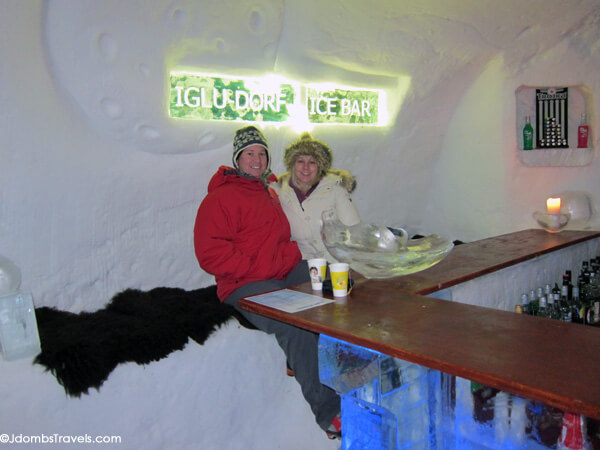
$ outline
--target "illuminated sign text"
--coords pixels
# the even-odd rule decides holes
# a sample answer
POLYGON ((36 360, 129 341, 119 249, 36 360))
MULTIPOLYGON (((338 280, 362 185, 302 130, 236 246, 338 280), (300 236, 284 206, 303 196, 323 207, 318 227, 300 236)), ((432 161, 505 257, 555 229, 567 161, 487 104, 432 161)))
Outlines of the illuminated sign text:
POLYGON ((329 85, 315 85, 301 86, 297 83, 274 77, 254 78, 237 78, 199 74, 194 72, 176 71, 170 73, 169 114, 172 118, 199 120, 230 120, 260 122, 285 123, 293 121, 305 121, 315 124, 343 124, 384 125, 379 123, 380 111, 384 97, 382 91, 340 87, 329 85))

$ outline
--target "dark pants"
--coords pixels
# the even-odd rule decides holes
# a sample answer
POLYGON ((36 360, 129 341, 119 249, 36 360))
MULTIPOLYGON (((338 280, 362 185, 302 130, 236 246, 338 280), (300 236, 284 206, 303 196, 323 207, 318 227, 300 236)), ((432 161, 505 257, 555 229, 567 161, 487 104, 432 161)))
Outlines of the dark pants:
POLYGON ((303 260, 296 267, 284 280, 269 280, 253 282, 243 286, 234 291, 224 302, 233 306, 257 328, 269 334, 274 334, 280 346, 283 350, 290 366, 295 371, 295 376, 301 387, 302 393, 312 409, 318 424, 322 429, 326 430, 334 417, 340 410, 340 399, 337 393, 331 389, 321 384, 319 379, 318 362, 318 334, 272 319, 240 309, 237 302, 241 298, 302 283, 310 280, 307 263, 303 260))

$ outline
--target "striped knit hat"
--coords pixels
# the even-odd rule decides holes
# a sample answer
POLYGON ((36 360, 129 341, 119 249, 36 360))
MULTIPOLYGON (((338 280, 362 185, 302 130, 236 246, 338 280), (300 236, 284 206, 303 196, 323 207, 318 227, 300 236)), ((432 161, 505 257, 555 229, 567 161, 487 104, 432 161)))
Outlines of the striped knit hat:
POLYGON ((235 168, 239 169, 237 160, 243 150, 253 145, 259 145, 266 149, 265 150, 267 155, 267 168, 266 173, 268 173, 270 169, 271 157, 268 146, 268 142, 262 132, 254 126, 247 126, 236 131, 236 133, 233 142, 233 155, 232 160, 235 168))

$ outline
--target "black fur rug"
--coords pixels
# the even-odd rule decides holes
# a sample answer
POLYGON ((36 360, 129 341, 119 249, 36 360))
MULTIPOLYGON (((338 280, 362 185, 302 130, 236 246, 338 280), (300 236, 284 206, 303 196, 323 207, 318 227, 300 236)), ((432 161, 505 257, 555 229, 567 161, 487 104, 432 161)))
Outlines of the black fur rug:
POLYGON ((135 362, 141 365, 160 360, 176 350, 184 349, 189 337, 201 345, 222 324, 234 316, 246 327, 253 328, 233 307, 219 302, 216 293, 216 286, 191 291, 175 288, 160 287, 148 291, 126 290, 114 296, 104 309, 93 312, 72 313, 48 307, 35 308, 41 344, 41 352, 33 362, 42 365, 55 376, 68 395, 78 397, 83 393, 87 394, 90 388, 98 389, 118 364, 126 362, 135 362))

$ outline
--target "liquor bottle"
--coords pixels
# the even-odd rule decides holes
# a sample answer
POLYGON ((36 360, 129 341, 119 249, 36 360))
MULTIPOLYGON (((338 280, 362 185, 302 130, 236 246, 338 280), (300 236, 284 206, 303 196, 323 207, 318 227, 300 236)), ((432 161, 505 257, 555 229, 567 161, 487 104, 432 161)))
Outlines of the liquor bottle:
POLYGON ((600 326, 600 276, 597 272, 591 271, 590 272, 587 295, 589 304, 588 313, 586 313, 586 318, 588 325, 595 326, 600 326))
POLYGON ((572 282, 572 271, 570 270, 566 270, 565 273, 568 277, 569 278, 569 282, 572 282))
POLYGON ((578 414, 568 413, 570 412, 563 412, 561 435, 558 444, 558 449, 573 450, 584 450, 591 447, 587 435, 586 418, 578 414))
POLYGON ((581 122, 578 128, 578 148, 588 148, 589 128, 587 124, 587 119, 585 114, 581 114, 581 122))
POLYGON ((547 299, 545 295, 542 295, 539 299, 539 305, 538 316, 540 317, 549 318, 549 312, 547 306, 547 299))
POLYGON ((600 328, 600 302, 598 299, 594 299, 590 302, 590 306, 587 308, 585 321, 587 325, 595 326, 600 328))
POLYGON ((533 148, 533 128, 531 124, 530 116, 526 116, 526 123, 523 129, 523 149, 526 150, 532 150, 533 148))
MULTIPOLYGON (((562 277, 562 286, 566 286, 566 290, 567 294, 566 293, 567 299, 569 301, 571 300, 572 288, 570 287, 570 283, 568 274, 564 273, 562 277)), ((562 294, 562 288, 561 290, 561 296, 562 294)))
POLYGON ((590 266, 590 269, 586 273, 587 277, 587 281, 589 289, 589 295, 593 298, 600 297, 600 275, 596 270, 595 272, 594 266, 590 266))
POLYGON ((593 284, 593 288, 596 292, 600 290, 600 267, 598 263, 598 261, 594 260, 590 262, 589 274, 590 282, 593 284), (592 278, 594 279, 592 283, 592 278))
POLYGON ((589 303, 592 297, 591 292, 591 288, 589 282, 589 272, 583 272, 583 270, 578 278, 578 283, 581 278, 580 293, 580 297, 585 303, 589 303))
POLYGON ((538 303, 538 298, 536 294, 535 290, 531 290, 529 296, 529 307, 530 315, 536 316, 537 314, 539 302, 538 303))
POLYGON ((557 283, 556 282, 552 291, 554 297, 554 301, 557 309, 560 301, 561 292, 561 289, 559 288, 557 283))
POLYGON ((531 314, 529 304, 529 297, 525 292, 521 297, 521 301, 522 313, 525 314, 531 314))
POLYGON ((596 257, 595 259, 594 257, 592 264, 592 268, 596 274, 597 274, 600 269, 600 257, 596 257))
POLYGON ((579 286, 573 286, 573 292, 571 300, 571 305, 572 321, 576 323, 585 324, 585 319, 586 309, 583 303, 580 298, 579 290, 579 286))
POLYGON ((564 282, 561 291, 561 296, 559 306, 561 314, 561 320, 568 322, 572 322, 572 314, 569 302, 568 295, 568 286, 564 282))
POLYGON ((594 258, 589 264, 587 260, 582 263, 582 270, 580 276, 578 277, 579 293, 581 301, 585 310, 583 320, 586 325, 600 327, 600 276, 598 276, 598 258, 594 258))
POLYGON ((584 272, 582 272, 583 277, 585 282, 589 284, 593 282, 595 282, 591 279, 597 277, 597 273, 593 270, 592 266, 587 267, 586 265, 586 268, 584 272))
POLYGON ((579 296, 582 302, 585 304, 587 303, 587 298, 585 294, 585 289, 586 291, 584 279, 583 275, 579 275, 577 279, 577 285, 579 293, 579 296))
MULTIPOLYGON (((551 292, 547 297, 547 316, 552 319, 559 320, 560 320, 561 316, 561 315, 556 302, 556 298, 555 294, 551 292)), ((560 298, 560 295, 558 295, 558 298, 560 298)))
POLYGON ((589 262, 587 261, 583 261, 580 273, 584 278, 585 283, 586 282, 589 282, 589 262))
POLYGON ((591 300, 590 291, 588 286, 585 281, 584 275, 579 275, 577 282, 577 290, 573 291, 578 293, 580 301, 581 301, 583 310, 583 323, 588 325, 587 318, 589 309, 592 304, 591 300))
POLYGON ((573 284, 572 281, 572 271, 570 270, 566 270, 565 275, 566 279, 567 277, 568 287, 568 296, 570 300, 572 297, 573 284))

